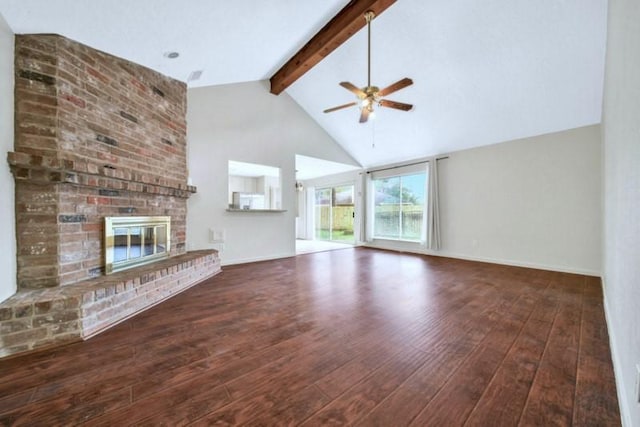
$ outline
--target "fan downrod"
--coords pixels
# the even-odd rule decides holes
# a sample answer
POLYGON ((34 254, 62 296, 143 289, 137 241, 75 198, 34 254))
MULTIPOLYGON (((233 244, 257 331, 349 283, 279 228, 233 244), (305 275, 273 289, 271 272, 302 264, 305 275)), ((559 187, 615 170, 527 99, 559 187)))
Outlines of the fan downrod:
POLYGON ((360 122, 363 123, 367 121, 371 113, 373 113, 375 105, 404 111, 408 111, 412 109, 414 105, 383 99, 381 98, 413 84, 412 80, 406 77, 382 89, 371 84, 371 22, 375 17, 375 13, 369 9, 364 15, 367 26, 367 86, 360 88, 349 82, 339 82, 341 86, 355 94, 360 102, 352 102, 324 110, 324 114, 358 105, 359 105, 361 113, 360 122))

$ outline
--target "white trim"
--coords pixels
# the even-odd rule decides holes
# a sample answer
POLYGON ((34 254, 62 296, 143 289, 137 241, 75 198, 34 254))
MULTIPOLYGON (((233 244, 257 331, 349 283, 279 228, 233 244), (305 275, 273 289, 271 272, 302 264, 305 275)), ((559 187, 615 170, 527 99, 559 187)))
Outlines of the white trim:
POLYGON ((424 252, 428 255, 448 257, 466 260, 513 266, 536 269, 575 274, 600 277, 601 273, 600 271, 562 266, 545 264, 503 259, 486 257, 475 257, 452 253, 437 251, 439 252, 424 252))
MULTIPOLYGON (((251 258, 238 259, 227 261, 221 261, 221 266, 229 266, 257 262, 282 259, 293 257, 300 255, 307 255, 307 253, 302 254, 292 253, 286 254, 272 255, 268 256, 251 258)), ((366 245, 359 243, 353 244, 347 244, 354 247, 366 247, 366 245)), ((308 239, 301 239, 304 240, 310 240, 308 239)), ((348 247, 343 249, 349 249, 348 247)), ((334 249, 337 250, 342 250, 340 249, 334 249)))
MULTIPOLYGON (((388 247, 369 243, 357 242, 353 247, 365 247, 375 249, 389 250, 399 252, 413 253, 423 255, 451 258, 463 260, 482 262, 511 266, 528 268, 583 275, 601 277, 601 273, 598 271, 543 264, 506 260, 484 257, 475 257, 440 251, 434 252, 408 248, 388 247)), ((226 266, 286 258, 297 256, 294 252, 284 254, 272 255, 261 257, 249 258, 226 261, 222 260, 221 265, 226 266)), ((415 244, 415 242, 405 242, 415 244)), ((612 336, 610 333, 610 338, 612 341, 612 336)))
POLYGON ((422 240, 418 239, 414 240, 386 237, 374 236, 374 241, 389 242, 398 242, 410 244, 421 244, 422 240))
POLYGON ((233 265, 250 263, 257 262, 272 260, 288 258, 296 256, 295 252, 291 253, 286 253, 275 255, 270 255, 266 256, 249 258, 237 259, 227 261, 221 260, 221 266, 229 266, 233 265))
POLYGON ((411 242, 399 241, 399 243, 407 243, 407 247, 395 247, 379 245, 374 243, 370 243, 363 245, 372 248, 419 254, 433 256, 452 258, 464 260, 481 262, 520 267, 568 273, 600 277, 601 273, 600 271, 545 264, 495 258, 473 256, 443 251, 434 251, 426 250, 422 247, 411 248, 411 245, 416 245, 416 242, 411 242))
POLYGON ((602 277, 603 299, 603 303, 607 328, 609 339, 609 344, 614 373, 622 427, 632 427, 630 409, 626 404, 632 400, 627 400, 626 390, 623 381, 622 364, 619 359, 617 351, 618 347, 612 320, 609 307, 606 290, 606 285, 604 276, 602 277))

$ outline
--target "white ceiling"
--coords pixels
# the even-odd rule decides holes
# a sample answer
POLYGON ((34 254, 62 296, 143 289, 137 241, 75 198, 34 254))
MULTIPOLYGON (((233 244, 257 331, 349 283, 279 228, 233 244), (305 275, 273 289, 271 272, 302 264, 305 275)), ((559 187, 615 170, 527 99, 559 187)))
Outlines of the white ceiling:
MULTIPOLYGON (((373 166, 578 127, 600 122, 604 68, 607 0, 400 0, 373 21, 372 83, 382 88, 404 77, 412 78, 415 84, 387 98, 416 105, 411 113, 379 108, 375 120, 363 125, 358 123, 358 111, 354 108, 323 115, 323 109, 352 101, 354 97, 337 83, 346 80, 360 86, 366 85, 366 31, 361 31, 286 90, 295 100, 363 166, 373 166)), ((204 70, 200 80, 190 83, 190 87, 267 79, 348 1, 344 0, 238 0, 232 1, 180 0, 0 0, 0 11, 15 33, 49 32, 58 33, 107 52, 147 66, 185 82, 192 71, 204 70), (168 51, 179 51, 181 57, 171 61, 162 55, 168 51)))
POLYGON ((351 165, 301 155, 295 155, 296 179, 299 180, 307 180, 341 173, 361 169, 358 167, 351 165))
POLYGON ((0 0, 0 11, 14 33, 56 33, 98 49, 154 69, 179 80, 186 81, 192 71, 203 70, 201 78, 189 87, 215 85, 267 79, 348 2, 341 0, 235 0, 231 1, 209 0, 0 0), (177 59, 167 59, 163 53, 174 51, 181 53, 177 59))

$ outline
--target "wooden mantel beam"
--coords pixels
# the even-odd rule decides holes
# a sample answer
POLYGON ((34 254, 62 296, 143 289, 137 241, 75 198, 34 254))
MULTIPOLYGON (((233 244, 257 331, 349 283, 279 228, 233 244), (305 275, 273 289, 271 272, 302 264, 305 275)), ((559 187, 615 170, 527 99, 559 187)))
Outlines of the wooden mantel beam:
POLYGON ((397 0, 352 0, 315 35, 285 64, 270 78, 271 93, 278 95, 353 35, 366 25, 364 14, 371 9, 377 17, 397 0))

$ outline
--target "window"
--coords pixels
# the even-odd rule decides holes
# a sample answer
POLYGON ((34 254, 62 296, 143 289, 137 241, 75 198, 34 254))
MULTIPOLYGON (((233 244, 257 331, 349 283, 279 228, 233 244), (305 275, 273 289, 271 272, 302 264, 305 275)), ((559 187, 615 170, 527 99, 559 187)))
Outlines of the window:
POLYGON ((372 181, 374 198, 373 237, 381 239, 393 239, 411 241, 418 241, 422 239, 426 201, 426 172, 384 177, 379 178, 374 177, 372 181))

